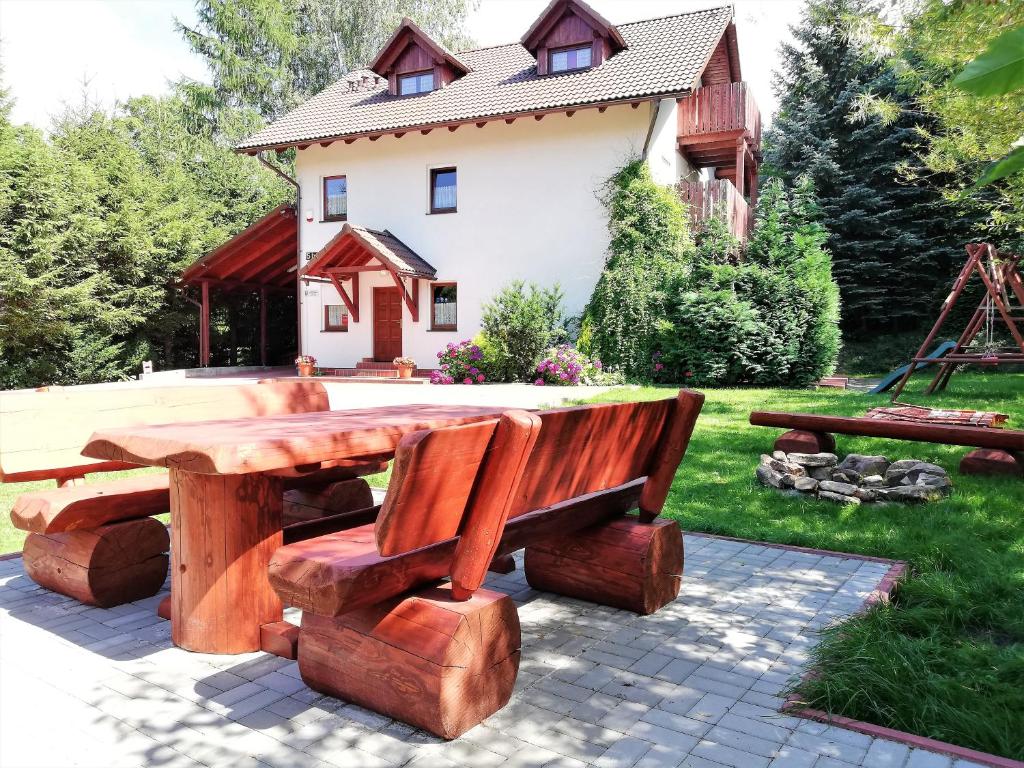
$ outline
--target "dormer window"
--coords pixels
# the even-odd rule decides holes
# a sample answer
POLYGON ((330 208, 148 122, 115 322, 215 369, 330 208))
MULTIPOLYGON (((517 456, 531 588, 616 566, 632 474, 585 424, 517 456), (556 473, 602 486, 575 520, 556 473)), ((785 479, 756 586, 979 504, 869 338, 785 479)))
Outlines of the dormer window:
POLYGON ((429 92, 434 90, 434 75, 432 70, 404 74, 398 75, 398 89, 399 95, 411 95, 429 92))
POLYGON ((471 71, 464 63, 428 36, 411 19, 405 18, 369 67, 372 72, 387 79, 389 93, 396 96, 407 96, 425 93, 442 88, 471 71))
POLYGON ((582 70, 598 67, 605 61, 626 47, 625 41, 616 28, 582 0, 553 0, 521 39, 522 44, 537 60, 537 74, 541 76, 582 70))
POLYGON ((565 72, 590 68, 592 61, 592 47, 589 43, 581 46, 576 46, 560 49, 552 50, 550 54, 549 73, 565 72))

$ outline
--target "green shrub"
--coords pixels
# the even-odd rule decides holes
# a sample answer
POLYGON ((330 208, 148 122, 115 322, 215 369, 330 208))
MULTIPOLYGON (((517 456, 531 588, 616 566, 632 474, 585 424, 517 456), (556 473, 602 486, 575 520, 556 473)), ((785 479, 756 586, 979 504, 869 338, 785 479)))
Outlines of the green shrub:
POLYGON ((839 347, 838 314, 838 289, 832 278, 829 253, 822 247, 827 235, 817 222, 813 187, 804 179, 793 192, 787 192, 777 179, 767 184, 758 207, 758 221, 744 257, 738 260, 738 245, 721 222, 709 221, 698 234, 694 263, 688 283, 672 296, 666 318, 658 323, 657 349, 651 359, 652 373, 661 381, 684 381, 699 385, 753 384, 763 386, 802 386, 834 371, 839 347))
POLYGON ((582 318, 578 344, 585 355, 597 357, 631 377, 647 377, 657 326, 666 317, 667 297, 685 277, 693 251, 684 207, 675 191, 654 183, 645 161, 636 159, 629 162, 605 183, 603 201, 609 212, 610 246, 604 268, 582 318))
POLYGON ((548 289, 517 281, 505 287, 483 307, 482 328, 485 343, 480 345, 484 355, 483 369, 490 380, 510 382, 532 380, 531 376, 545 351, 550 347, 567 341, 563 321, 562 292, 558 286, 548 289))

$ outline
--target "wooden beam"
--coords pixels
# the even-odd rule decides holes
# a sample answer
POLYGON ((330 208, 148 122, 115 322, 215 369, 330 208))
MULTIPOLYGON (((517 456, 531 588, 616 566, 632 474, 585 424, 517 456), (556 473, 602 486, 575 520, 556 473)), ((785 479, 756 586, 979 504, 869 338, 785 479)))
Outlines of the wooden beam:
POLYGON ((267 290, 264 286, 260 291, 259 306, 259 333, 260 339, 259 343, 260 355, 260 365, 267 366, 267 290))
POLYGON ((393 270, 389 270, 395 284, 399 290, 404 301, 410 312, 413 322, 418 322, 419 318, 418 283, 418 278, 413 277, 413 295, 407 290, 401 276, 393 270))
POLYGON ((327 268, 323 270, 324 273, 329 274, 346 275, 359 272, 384 272, 388 271, 387 267, 380 264, 369 264, 365 265, 327 268))
POLYGON ((976 447, 1018 451, 1024 450, 1024 431, 893 421, 860 417, 837 417, 797 413, 754 411, 749 418, 751 425, 804 430, 813 432, 834 433, 976 447))
POLYGON ((349 311, 351 317, 353 322, 359 322, 359 294, 358 273, 352 274, 353 286, 353 292, 352 297, 348 294, 336 275, 329 275, 331 281, 349 311))
POLYGON ((209 285, 208 281, 204 281, 201 286, 200 338, 200 367, 208 367, 210 360, 210 306, 209 285))

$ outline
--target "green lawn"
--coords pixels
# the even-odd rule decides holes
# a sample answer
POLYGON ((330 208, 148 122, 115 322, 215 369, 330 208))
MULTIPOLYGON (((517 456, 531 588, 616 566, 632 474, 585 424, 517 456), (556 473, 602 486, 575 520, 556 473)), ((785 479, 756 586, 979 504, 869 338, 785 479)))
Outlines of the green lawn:
MULTIPOLYGON (((949 469, 956 487, 949 499, 922 507, 884 506, 839 507, 826 502, 784 496, 755 484, 752 477, 760 453, 769 452, 778 430, 749 426, 747 416, 753 409, 790 410, 861 416, 870 405, 887 403, 887 398, 850 392, 724 389, 709 391, 689 449, 672 488, 665 512, 688 530, 907 560, 913 569, 891 607, 878 607, 831 632, 814 656, 823 675, 799 687, 798 694, 815 708, 1018 759, 1024 758, 1024 480, 961 477, 955 470, 965 448, 837 436, 838 452, 880 453, 892 458, 922 458, 949 469)), ((1010 426, 1024 429, 1024 374, 957 374, 945 395, 929 399, 919 394, 925 382, 923 373, 912 381, 903 399, 918 403, 997 410, 1011 415, 1010 426)), ((671 393, 663 388, 623 389, 596 398, 605 401, 660 398, 671 393)))
MULTIPOLYGON (((1024 481, 960 477, 955 470, 964 448, 839 436, 839 452, 883 453, 893 459, 920 458, 938 463, 949 469, 956 485, 950 499, 919 507, 887 506, 838 507, 829 503, 783 496, 754 484, 753 474, 760 453, 770 451, 776 430, 748 426, 747 417, 752 409, 797 410, 859 416, 871 405, 888 402, 886 398, 832 390, 809 391, 726 389, 710 390, 691 445, 671 492, 666 510, 684 529, 907 560, 913 571, 891 607, 879 607, 846 623, 819 646, 815 660, 824 674, 798 691, 814 707, 1017 759, 1024 758, 1024 481)), ((1024 374, 960 374, 953 378, 948 394, 930 400, 920 395, 925 379, 917 377, 904 399, 930 404, 999 410, 1011 415, 1010 427, 1024 428, 1024 374)), ((7 512, 15 495, 31 487, 53 487, 48 483, 0 486, 0 552, 20 549, 23 534, 10 528, 7 512)), ((653 399, 672 395, 672 388, 621 388, 603 395, 599 400, 653 399)), ((386 485, 386 474, 371 478, 371 484, 386 485)))

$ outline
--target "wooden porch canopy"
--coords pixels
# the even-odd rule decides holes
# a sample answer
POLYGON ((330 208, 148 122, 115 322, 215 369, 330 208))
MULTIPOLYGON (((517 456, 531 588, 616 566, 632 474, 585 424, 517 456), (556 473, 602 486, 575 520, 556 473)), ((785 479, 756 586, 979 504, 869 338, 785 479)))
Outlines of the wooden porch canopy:
POLYGON ((200 309, 200 365, 208 366, 210 358, 210 287, 225 291, 256 292, 260 294, 260 363, 266 365, 267 349, 267 292, 293 293, 296 289, 297 251, 297 219, 294 207, 290 205, 281 205, 187 268, 179 280, 179 286, 197 285, 200 289, 202 301, 196 302, 200 309))
POLYGON ((411 314, 413 322, 419 321, 419 279, 434 280, 437 270, 387 230, 382 232, 359 227, 346 222, 341 230, 300 272, 300 277, 321 277, 330 280, 340 295, 354 323, 359 321, 359 274, 365 272, 385 272, 390 274, 411 314), (351 280, 351 291, 346 290, 344 283, 351 280), (411 287, 406 286, 404 278, 410 278, 411 287))

